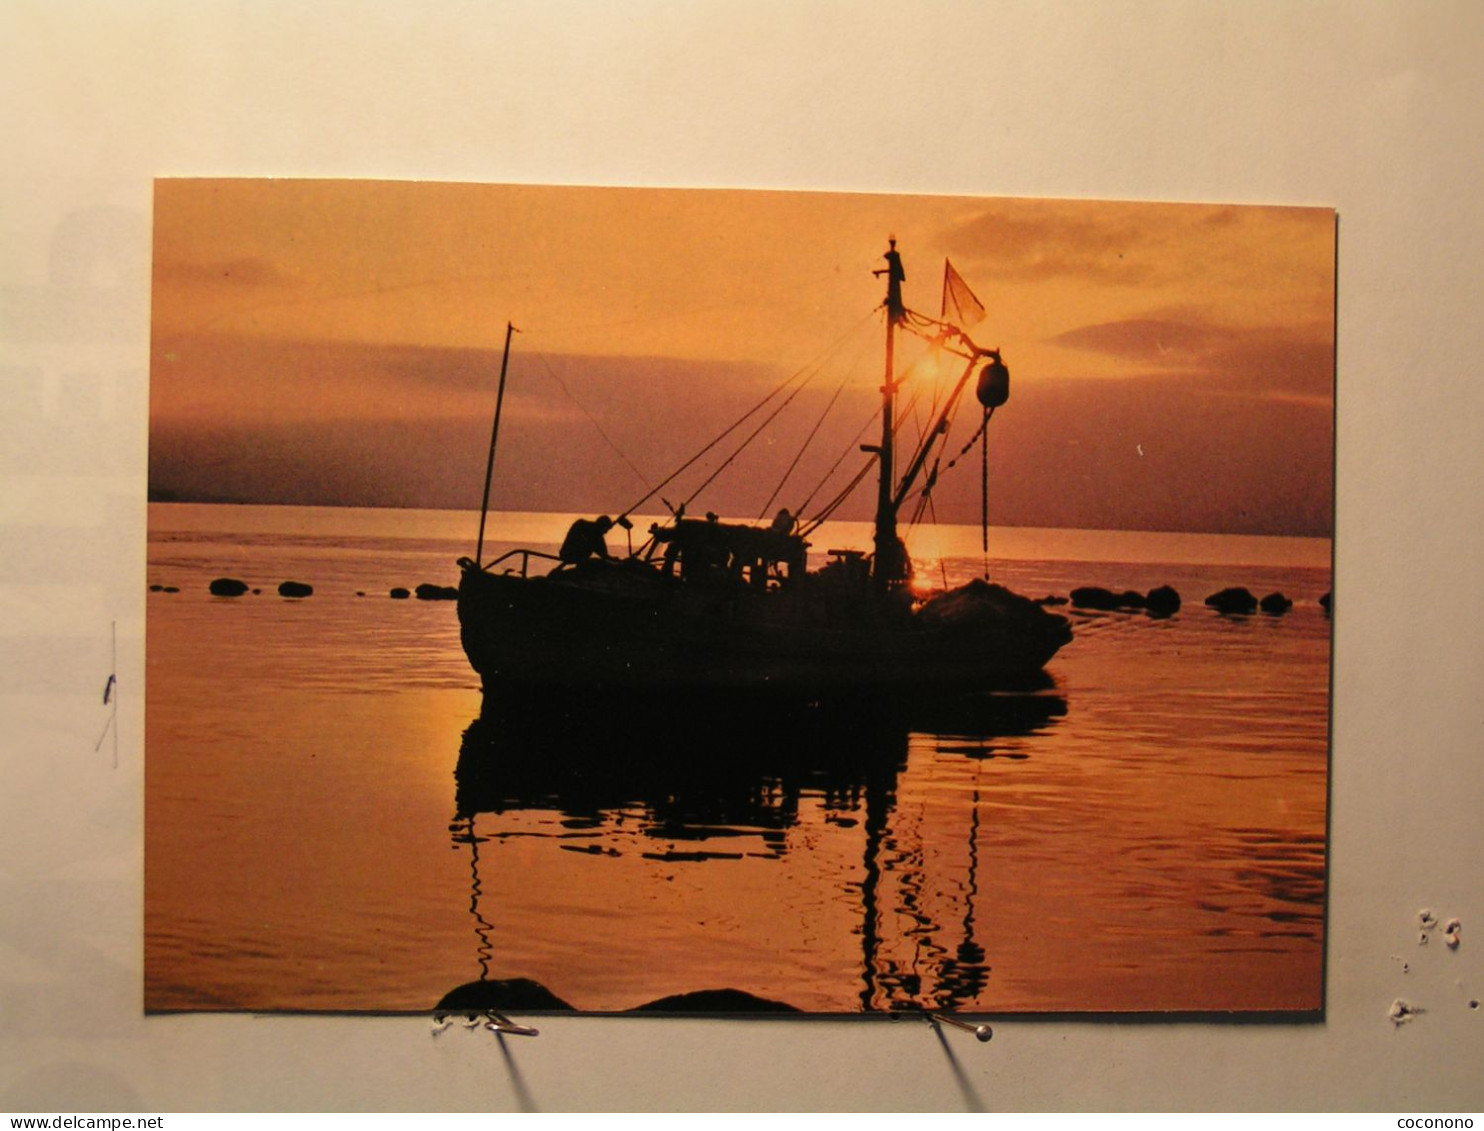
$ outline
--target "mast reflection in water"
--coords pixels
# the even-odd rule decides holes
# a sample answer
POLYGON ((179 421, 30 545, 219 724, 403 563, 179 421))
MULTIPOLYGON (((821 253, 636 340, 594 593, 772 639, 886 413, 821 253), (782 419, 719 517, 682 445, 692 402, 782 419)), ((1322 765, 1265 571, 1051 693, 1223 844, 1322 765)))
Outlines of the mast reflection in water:
POLYGON ((979 903, 980 767, 1000 757, 1010 764, 1030 758, 1025 746, 1003 751, 1000 740, 1053 728, 1067 705, 1046 683, 1038 689, 901 708, 865 701, 842 708, 717 697, 681 702, 596 701, 563 696, 490 698, 463 736, 455 777, 454 848, 468 853, 476 978, 441 1000, 440 1008, 582 1009, 582 968, 571 959, 610 946, 623 952, 598 966, 636 966, 634 982, 672 987, 665 997, 634 1002, 635 1009, 747 1012, 819 1008, 813 1001, 789 1000, 801 967, 841 981, 819 989, 840 1002, 850 981, 860 1011, 972 1008, 990 981, 990 957, 975 934, 979 903), (930 827, 898 803, 899 779, 917 749, 958 764, 975 782, 953 811, 959 828, 930 827), (589 883, 608 892, 609 905, 594 907, 577 895, 589 883), (649 918, 639 937, 615 937, 649 918), (943 850, 956 836, 962 843, 957 853, 943 850))

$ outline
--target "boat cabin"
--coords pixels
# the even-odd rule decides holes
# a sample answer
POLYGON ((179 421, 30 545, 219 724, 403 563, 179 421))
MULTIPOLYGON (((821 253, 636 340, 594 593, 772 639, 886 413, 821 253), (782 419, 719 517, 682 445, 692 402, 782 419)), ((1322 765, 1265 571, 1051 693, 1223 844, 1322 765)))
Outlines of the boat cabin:
POLYGON ((802 536, 771 528, 721 522, 713 517, 702 519, 680 519, 668 525, 654 525, 649 528, 656 546, 664 545, 663 569, 666 574, 690 582, 740 582, 763 590, 796 581, 805 575, 808 544, 802 536))

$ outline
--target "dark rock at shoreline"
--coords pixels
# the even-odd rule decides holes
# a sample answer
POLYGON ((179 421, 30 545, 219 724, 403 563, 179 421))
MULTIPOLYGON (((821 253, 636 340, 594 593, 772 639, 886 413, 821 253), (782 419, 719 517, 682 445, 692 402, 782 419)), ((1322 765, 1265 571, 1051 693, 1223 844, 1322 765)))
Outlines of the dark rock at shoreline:
POLYGON ((313 587, 308 584, 290 580, 286 580, 278 586, 278 595, 289 598, 304 598, 313 594, 313 587))
POLYGON ((1172 586, 1164 585, 1152 589, 1145 598, 1144 604, 1150 616, 1155 617, 1168 617, 1179 611, 1181 604, 1181 599, 1177 591, 1172 586))
POLYGON ((1331 593, 1327 592, 1320 597, 1318 602, 1326 614, 1331 613, 1332 603, 1332 598, 1331 593))
POLYGON ((441 586, 429 583, 423 583, 416 587, 415 594, 418 600, 456 600, 458 596, 457 587, 441 586))
POLYGON ((162 586, 162 592, 170 594, 181 592, 178 586, 172 586, 162 586))
POLYGON ((249 590, 247 584, 238 579, 222 577, 214 580, 209 584, 209 591, 213 596, 234 597, 241 596, 249 590))
POLYGON ((504 1010, 572 1010, 573 1006, 558 997, 542 984, 526 978, 484 980, 459 986, 445 995, 436 1006, 437 1011, 457 1012, 467 1010, 480 1011, 489 1009, 504 1010))
POLYGON ((1136 591, 1130 590, 1119 593, 1097 586, 1077 587, 1071 591, 1071 603, 1074 607, 1106 611, 1120 611, 1139 610, 1145 608, 1146 601, 1144 596, 1136 591))
POLYGON ((157 584, 153 584, 149 586, 149 591, 154 592, 160 592, 164 589, 163 585, 157 584))
POLYGON ((403 587, 394 587, 389 592, 390 599, 403 600, 409 598, 411 594, 409 590, 403 587))
POLYGON ((800 1009, 787 1003, 759 997, 748 992, 730 988, 686 992, 669 996, 636 1006, 632 1012, 676 1012, 734 1014, 765 1013, 799 1013, 800 1009))
POLYGON ((1292 608, 1293 601, 1280 592, 1273 592, 1263 597, 1259 604, 1262 611, 1270 615, 1283 615, 1292 608))
POLYGON ((1048 595, 1035 600, 1035 603, 1044 607, 1053 606, 1063 606, 1068 604, 1068 598, 1054 595, 1048 595))
POLYGON ((1250 591, 1243 587, 1229 587, 1207 597, 1203 603, 1221 613, 1249 615, 1258 609, 1258 600, 1250 591))

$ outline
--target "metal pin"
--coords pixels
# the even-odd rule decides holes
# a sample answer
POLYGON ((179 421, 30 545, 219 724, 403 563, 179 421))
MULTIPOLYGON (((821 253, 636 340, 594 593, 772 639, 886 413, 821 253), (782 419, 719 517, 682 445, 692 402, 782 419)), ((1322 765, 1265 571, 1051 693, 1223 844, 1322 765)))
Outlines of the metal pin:
POLYGON ((466 1013, 459 1017, 455 1014, 443 1013, 435 1013, 432 1017, 432 1032, 435 1037, 449 1028, 457 1018, 465 1029, 472 1030, 482 1027, 494 1032, 522 1036, 539 1036, 539 1030, 516 1023, 498 1012, 491 1010, 483 1011, 466 1013))
POLYGON ((928 1015, 929 1022, 945 1024, 974 1034, 979 1042, 989 1042, 993 1036, 993 1029, 988 1023, 974 1024, 942 1014, 935 1013, 928 1015))
POLYGON ((539 1030, 535 1028, 518 1024, 491 1009, 484 1014, 488 1019, 484 1028, 497 1033, 513 1035, 534 1037, 539 1035, 539 1030))

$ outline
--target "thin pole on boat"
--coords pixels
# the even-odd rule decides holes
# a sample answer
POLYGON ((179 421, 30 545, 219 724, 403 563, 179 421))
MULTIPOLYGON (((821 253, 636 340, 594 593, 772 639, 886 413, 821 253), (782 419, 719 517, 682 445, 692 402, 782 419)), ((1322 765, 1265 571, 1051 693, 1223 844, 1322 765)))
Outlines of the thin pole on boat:
POLYGON ((482 568, 482 551, 492 479, 492 475, 504 396, 512 336, 517 329, 508 321, 497 392, 497 397, 487 461, 475 559, 476 566, 482 568))

